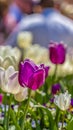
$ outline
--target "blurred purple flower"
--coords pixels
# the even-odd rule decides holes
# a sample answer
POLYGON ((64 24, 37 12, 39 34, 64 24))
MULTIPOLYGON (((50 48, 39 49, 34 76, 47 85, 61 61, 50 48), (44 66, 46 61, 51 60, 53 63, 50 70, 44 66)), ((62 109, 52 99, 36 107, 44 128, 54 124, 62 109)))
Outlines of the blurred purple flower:
POLYGON ((50 59, 52 63, 57 64, 63 64, 65 60, 66 52, 66 46, 64 44, 60 43, 51 42, 49 46, 50 55, 50 59))
POLYGON ((34 62, 28 59, 24 60, 26 61, 20 63, 19 72, 19 82, 22 87, 28 86, 27 87, 33 90, 35 90, 42 86, 43 85, 45 81, 45 77, 47 76, 48 72, 49 68, 48 70, 44 65, 37 66, 37 65, 33 63, 34 62))
POLYGON ((54 97, 49 100, 51 101, 49 102, 54 103, 54 97))
POLYGON ((61 84, 54 84, 52 87, 52 93, 53 95, 57 93, 59 91, 60 91, 61 86, 59 85, 61 84))
POLYGON ((73 108, 73 97, 71 100, 71 105, 73 108))
POLYGON ((0 94, 0 106, 2 104, 3 98, 3 94, 0 94))

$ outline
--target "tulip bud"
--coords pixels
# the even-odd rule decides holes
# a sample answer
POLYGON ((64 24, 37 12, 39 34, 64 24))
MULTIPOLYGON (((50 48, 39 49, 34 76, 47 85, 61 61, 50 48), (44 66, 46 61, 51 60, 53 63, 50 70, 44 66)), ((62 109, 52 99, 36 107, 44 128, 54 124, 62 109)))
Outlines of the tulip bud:
POLYGON ((51 42, 49 46, 50 59, 53 64, 63 64, 65 60, 66 53, 66 49, 65 45, 61 43, 57 43, 51 42))

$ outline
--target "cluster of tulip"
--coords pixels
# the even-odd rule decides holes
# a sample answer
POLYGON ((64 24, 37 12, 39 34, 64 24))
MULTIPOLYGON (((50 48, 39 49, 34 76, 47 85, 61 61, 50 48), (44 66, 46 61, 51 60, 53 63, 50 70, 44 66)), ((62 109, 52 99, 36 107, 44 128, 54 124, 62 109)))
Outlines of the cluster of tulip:
POLYGON ((14 50, 11 56, 2 58, 2 54, 0 57, 0 93, 1 91, 0 98, 0 106, 1 104, 0 111, 2 115, 3 113, 3 119, 1 114, 0 125, 0 129, 3 130, 30 130, 56 130, 60 129, 61 130, 72 130, 73 128, 73 120, 72 116, 73 108, 73 98, 72 100, 73 94, 73 85, 72 78, 73 74, 66 75, 58 77, 57 72, 58 67, 59 65, 63 65, 66 59, 66 56, 67 48, 64 44, 60 43, 51 42, 49 45, 49 56, 50 60, 55 67, 54 72, 51 76, 50 73, 51 65, 47 66, 46 65, 42 63, 38 65, 34 63, 31 59, 24 59, 24 61, 20 61, 22 57, 19 57, 16 61, 14 50), (15 109, 15 106, 17 106, 17 109, 15 109))

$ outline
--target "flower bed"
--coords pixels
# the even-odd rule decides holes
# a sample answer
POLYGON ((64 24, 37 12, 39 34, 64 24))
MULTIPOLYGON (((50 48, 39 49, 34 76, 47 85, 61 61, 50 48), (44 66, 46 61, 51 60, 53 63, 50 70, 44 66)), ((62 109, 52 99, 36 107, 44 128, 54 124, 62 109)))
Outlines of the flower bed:
MULTIPOLYGON (((4 47, 1 49, 0 56, 0 130, 72 130, 73 128, 73 73, 72 58, 70 59, 71 55, 67 52, 67 48, 64 44, 60 43, 55 43, 51 42, 48 49, 43 49, 46 51, 43 51, 45 56, 47 56, 48 54, 47 61, 45 57, 43 61, 42 55, 43 53, 38 53, 41 58, 35 61, 34 62, 35 58, 31 57, 29 58, 30 55, 26 55, 29 49, 30 48, 26 49, 25 54, 24 52, 25 48, 22 52, 17 48, 18 52, 17 59, 15 53, 17 53, 17 51, 14 52, 15 49, 10 47, 4 47), (7 51, 5 50, 10 49, 7 51)), ((42 46, 40 50, 43 50, 42 46)), ((34 44, 33 47, 34 49, 34 44)))

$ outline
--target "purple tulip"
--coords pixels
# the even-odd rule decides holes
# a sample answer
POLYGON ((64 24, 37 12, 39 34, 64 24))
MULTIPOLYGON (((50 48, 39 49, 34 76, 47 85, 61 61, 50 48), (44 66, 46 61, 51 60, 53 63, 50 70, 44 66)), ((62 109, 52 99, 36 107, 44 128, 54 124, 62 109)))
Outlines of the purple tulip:
POLYGON ((28 59, 24 60, 26 61, 20 63, 19 72, 19 82, 22 87, 25 87, 26 86, 31 89, 34 90, 38 89, 39 87, 43 85, 45 81, 45 77, 47 76, 49 68, 48 70, 47 68, 49 67, 46 67, 43 65, 38 66, 33 63, 34 62, 28 59))
POLYGON ((3 98, 3 94, 0 94, 0 106, 2 104, 3 98))
POLYGON ((73 108, 73 97, 71 100, 71 105, 73 108))
POLYGON ((61 86, 59 85, 61 84, 54 84, 52 87, 52 93, 53 95, 57 93, 59 91, 60 91, 61 86))
POLYGON ((51 42, 49 46, 50 55, 50 59, 52 63, 57 64, 63 64, 65 60, 66 52, 66 46, 65 45, 61 43, 57 43, 51 42))

